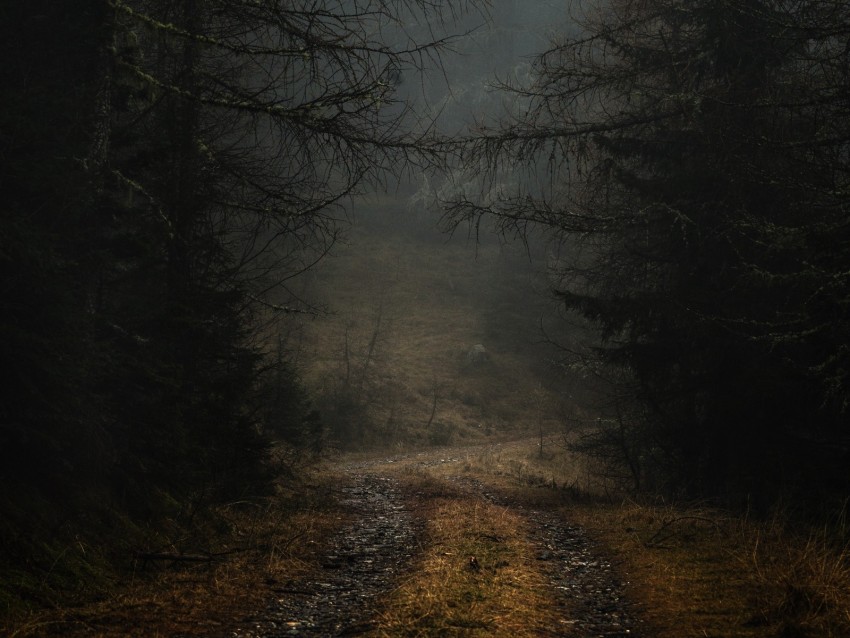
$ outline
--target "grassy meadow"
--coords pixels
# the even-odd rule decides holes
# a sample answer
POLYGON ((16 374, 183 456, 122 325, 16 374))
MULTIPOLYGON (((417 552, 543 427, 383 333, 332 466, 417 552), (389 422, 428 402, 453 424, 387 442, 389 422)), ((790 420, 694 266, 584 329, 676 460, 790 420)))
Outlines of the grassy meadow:
POLYGON ((315 316, 300 315, 286 326, 285 343, 335 440, 353 447, 387 444, 397 449, 471 441, 491 435, 557 428, 561 412, 573 410, 556 366, 557 348, 545 342, 540 320, 555 327, 557 336, 563 336, 554 318, 555 309, 548 295, 543 250, 500 242, 492 237, 470 238, 458 232, 453 238, 439 232, 430 221, 408 217, 389 204, 371 208, 325 261, 296 284, 304 296, 315 300, 324 311, 315 316), (482 361, 472 361, 468 353, 479 343, 487 351, 482 361))

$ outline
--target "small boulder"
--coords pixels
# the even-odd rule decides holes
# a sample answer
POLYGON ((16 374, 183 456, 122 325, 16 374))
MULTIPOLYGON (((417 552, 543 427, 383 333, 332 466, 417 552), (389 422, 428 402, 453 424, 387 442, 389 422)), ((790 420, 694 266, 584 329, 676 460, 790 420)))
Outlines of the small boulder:
POLYGON ((483 344, 475 344, 466 352, 466 361, 467 365, 479 365, 488 362, 490 359, 490 355, 483 344))

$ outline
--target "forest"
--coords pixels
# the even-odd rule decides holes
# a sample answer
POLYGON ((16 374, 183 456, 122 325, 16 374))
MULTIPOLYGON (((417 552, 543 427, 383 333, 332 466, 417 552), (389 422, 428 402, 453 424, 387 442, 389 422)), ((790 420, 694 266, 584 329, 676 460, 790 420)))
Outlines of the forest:
MULTIPOLYGON (((781 503, 807 524, 844 521, 850 478, 850 5, 844 0, 604 0, 523 6, 512 0, 17 0, 0 6, 0 286, 0 377, 0 610, 45 604, 40 590, 85 581, 145 538, 215 520, 218 506, 269 496, 298 481, 303 467, 347 450, 416 449, 540 431, 567 433, 571 452, 591 460, 612 490, 633 498, 702 501, 764 517, 781 503), (466 237, 486 260, 510 253, 484 280, 458 260, 445 278, 448 293, 474 289, 491 311, 488 337, 506 353, 488 381, 454 364, 477 335, 471 330, 431 363, 410 356, 419 377, 379 370, 377 350, 401 294, 349 274, 339 290, 321 287, 325 264, 339 255, 379 259, 389 223, 423 240, 371 268, 402 273, 402 256, 426 272, 449 237, 466 237), (291 337, 306 325, 321 329, 344 300, 353 314, 326 351, 336 367, 304 369, 291 337), (75 539, 107 548, 98 558, 66 562, 62 549, 75 539), (348 243, 365 218, 367 244, 348 243), (368 293, 369 316, 352 308, 368 293)), ((434 309, 448 335, 452 317, 418 296, 398 316, 434 309)), ((411 336, 421 351, 439 326, 411 336)))
POLYGON ((462 192, 448 203, 448 215, 458 220, 493 215, 506 232, 522 232, 530 224, 540 224, 561 240, 555 295, 571 310, 599 327, 601 340, 574 356, 574 364, 600 374, 606 386, 608 425, 584 441, 588 450, 619 461, 636 488, 722 498, 759 507, 781 497, 823 505, 810 494, 832 494, 839 506, 847 492, 848 320, 847 115, 848 5, 843 2, 623 2, 576 17, 582 35, 558 40, 536 58, 532 84, 504 86, 523 100, 526 109, 469 142, 467 169, 485 173, 484 182, 497 182, 508 158, 513 173, 521 167, 539 178, 530 186, 501 190, 485 201, 462 192))
POLYGON ((398 13, 423 14, 437 24, 452 7, 433 3, 381 3, 146 1, 85 1, 77 2, 12 2, 0 9, 3 47, 2 181, 3 393, 1 436, 3 559, 13 571, 30 562, 62 528, 104 529, 176 518, 187 521, 213 504, 267 491, 279 469, 272 453, 274 441, 308 450, 318 445, 320 422, 293 370, 273 347, 275 326, 283 315, 315 311, 307 301, 272 294, 327 253, 345 221, 344 199, 405 166, 427 161, 436 151, 395 93, 401 67, 419 68, 444 45, 429 26, 407 34, 398 13), (379 39, 393 24, 395 44, 379 39))

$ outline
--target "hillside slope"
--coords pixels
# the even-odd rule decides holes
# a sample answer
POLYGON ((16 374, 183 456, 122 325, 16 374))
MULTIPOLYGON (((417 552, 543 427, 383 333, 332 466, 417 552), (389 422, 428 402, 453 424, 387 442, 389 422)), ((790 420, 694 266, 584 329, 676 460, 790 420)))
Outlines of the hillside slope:
POLYGON ((428 220, 406 218, 396 205, 373 203, 367 206, 345 243, 300 282, 304 296, 318 300, 326 311, 317 317, 301 316, 290 326, 286 341, 335 439, 348 443, 440 444, 501 432, 555 427, 569 388, 563 378, 554 383, 556 348, 545 342, 540 320, 554 324, 541 251, 492 239, 442 235, 428 220))

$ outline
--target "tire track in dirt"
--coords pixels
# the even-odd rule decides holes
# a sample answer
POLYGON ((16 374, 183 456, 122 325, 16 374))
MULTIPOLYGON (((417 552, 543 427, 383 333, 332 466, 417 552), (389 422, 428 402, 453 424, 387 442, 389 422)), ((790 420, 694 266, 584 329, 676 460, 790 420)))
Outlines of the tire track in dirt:
POLYGON ((473 478, 454 475, 449 480, 493 503, 519 513, 529 523, 529 539, 536 547, 537 557, 552 584, 555 600, 565 616, 561 622, 571 628, 569 636, 587 638, 635 638, 639 636, 638 621, 632 605, 624 594, 625 583, 620 577, 611 561, 601 553, 581 527, 568 524, 554 513, 525 507, 492 491, 483 483, 473 478))
MULTIPOLYGON (((413 516, 396 479, 382 475, 381 469, 412 458, 406 456, 348 464, 344 468, 351 481, 342 487, 342 506, 356 514, 356 520, 332 537, 320 571, 296 582, 288 582, 272 590, 279 596, 267 608, 246 622, 247 627, 233 633, 233 638, 278 638, 286 636, 353 636, 369 631, 381 596, 391 590, 419 550, 425 524, 413 516)), ((553 630, 552 634, 581 638, 633 638, 640 636, 638 614, 624 594, 625 585, 611 561, 597 548, 582 528, 570 524, 554 512, 529 508, 499 493, 480 480, 461 474, 445 477, 452 484, 483 499, 519 513, 528 523, 528 539, 536 549, 536 556, 551 584, 553 598, 563 614, 561 625, 567 631, 553 630)), ((430 455, 417 455, 411 466, 423 469, 454 464, 462 459, 450 454, 435 458, 430 455)))
MULTIPOLYGON (((578 638, 636 638, 641 635, 638 611, 625 595, 626 584, 611 561, 595 544, 580 526, 570 524, 554 512, 528 508, 499 493, 480 480, 463 474, 450 474, 445 477, 449 482, 490 502, 518 513, 528 522, 529 540, 535 547, 542 569, 552 584, 554 601, 563 611, 562 625, 570 628, 566 635, 578 638)), ((463 462, 463 458, 472 451, 478 453, 495 448, 491 444, 447 451, 438 457, 430 458, 423 453, 413 466, 424 469, 441 466, 445 468, 463 462)), ((396 462, 390 458, 386 463, 396 462)))
POLYGON ((378 475, 351 471, 349 483, 342 486, 341 505, 356 515, 355 521, 332 537, 320 570, 304 579, 283 584, 273 589, 278 598, 260 613, 245 622, 248 626, 232 634, 234 638, 274 638, 294 636, 344 636, 361 634, 371 628, 370 619, 374 616, 376 599, 390 589, 418 549, 423 525, 412 516, 394 479, 378 475))

